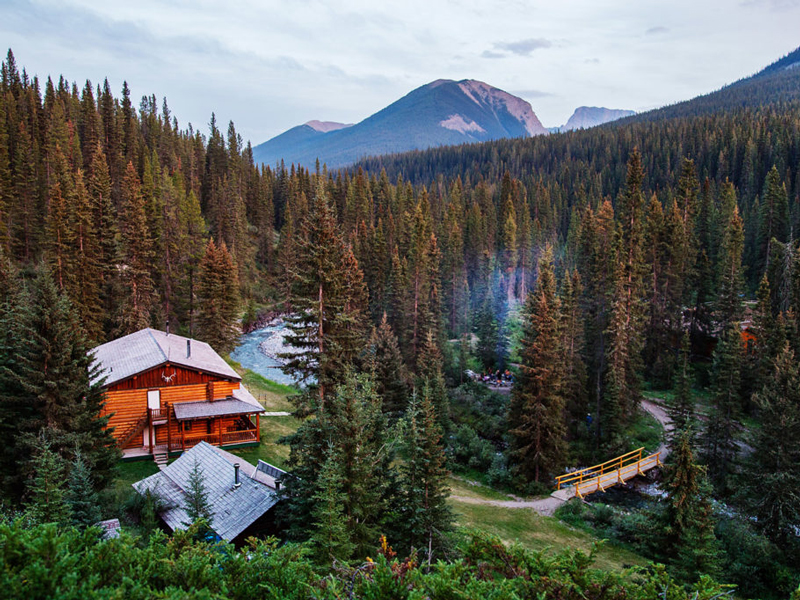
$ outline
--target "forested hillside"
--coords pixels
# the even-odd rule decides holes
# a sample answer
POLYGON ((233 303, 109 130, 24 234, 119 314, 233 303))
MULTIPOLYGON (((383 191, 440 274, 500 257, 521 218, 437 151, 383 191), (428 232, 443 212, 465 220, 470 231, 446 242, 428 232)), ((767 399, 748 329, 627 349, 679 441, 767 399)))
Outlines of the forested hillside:
MULTIPOLYGON (((127 84, 117 98, 106 85, 40 82, 19 69, 9 51, 0 82, 0 213, 5 323, 41 289, 68 299, 88 340, 100 341, 165 321, 225 351, 235 345, 228 326, 259 308, 286 311, 297 353, 290 358, 289 370, 310 384, 293 399, 302 425, 290 438, 292 479, 284 490, 285 522, 293 539, 308 540, 319 556, 340 560, 365 558, 379 533, 391 532, 403 550, 417 548, 430 560, 446 549, 452 520, 443 483, 448 465, 477 467, 514 491, 537 492, 567 467, 596 462, 627 450, 645 390, 672 390, 674 463, 667 475, 667 501, 638 539, 643 552, 666 563, 683 582, 697 582, 705 573, 771 592, 747 575, 753 556, 768 557, 781 594, 796 587, 800 552, 796 529, 800 506, 800 415, 796 403, 800 341, 800 263, 795 234, 800 216, 800 70, 783 70, 721 91, 719 109, 687 109, 567 134, 436 149, 369 160, 348 171, 259 168, 231 122, 224 136, 212 116, 207 135, 179 125, 165 102, 146 95, 135 110, 127 84), (467 368, 493 372, 514 369, 517 379, 506 406, 461 383, 467 368), (742 514, 740 529, 722 536, 711 496, 742 514), (760 552, 735 554, 743 538, 760 552)), ((25 336, 11 326, 3 349, 7 375, 18 371, 12 352, 25 336)), ((3 417, 8 427, 21 412, 26 390, 15 389, 3 417)))

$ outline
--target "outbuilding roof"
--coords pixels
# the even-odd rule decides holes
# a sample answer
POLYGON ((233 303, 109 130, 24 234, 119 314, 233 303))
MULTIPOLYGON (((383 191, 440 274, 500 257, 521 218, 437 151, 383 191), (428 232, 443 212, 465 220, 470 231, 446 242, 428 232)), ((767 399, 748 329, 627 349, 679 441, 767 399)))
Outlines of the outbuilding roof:
POLYGON ((207 343, 157 330, 147 328, 98 346, 92 351, 96 362, 101 367, 101 375, 106 377, 105 385, 110 385, 137 374, 167 363, 217 375, 226 378, 239 381, 240 377, 207 343))
POLYGON ((184 507, 189 483, 190 474, 196 463, 203 475, 209 506, 212 513, 211 528, 224 540, 231 541, 279 502, 275 490, 249 476, 255 471, 254 467, 242 459, 202 441, 159 472, 135 483, 133 487, 141 494, 149 490, 167 503, 169 508, 161 514, 162 519, 173 530, 186 528, 189 518, 184 507), (235 487, 234 462, 246 467, 240 469, 240 487, 235 487))

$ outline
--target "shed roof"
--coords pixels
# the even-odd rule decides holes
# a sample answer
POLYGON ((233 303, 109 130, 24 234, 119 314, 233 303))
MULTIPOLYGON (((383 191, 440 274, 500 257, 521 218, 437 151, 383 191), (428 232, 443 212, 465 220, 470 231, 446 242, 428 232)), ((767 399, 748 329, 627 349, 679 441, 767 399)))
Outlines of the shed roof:
POLYGON ((106 379, 105 385, 110 385, 166 363, 177 365, 239 381, 240 377, 207 343, 173 334, 168 334, 162 331, 147 328, 101 345, 92 350, 94 357, 106 379), (187 342, 190 342, 191 351, 187 357, 187 342))
POLYGON ((227 399, 212 401, 201 401, 174 403, 173 406, 176 419, 180 421, 196 419, 216 417, 226 415, 234 415, 260 413, 265 411, 260 405, 256 405, 233 398, 227 399))
POLYGON ((162 519, 173 530, 186 528, 189 518, 184 508, 185 499, 189 485, 189 477, 196 461, 203 475, 209 503, 212 512, 211 527, 224 540, 231 541, 279 502, 275 491, 249 476, 256 469, 244 460, 204 442, 200 442, 158 473, 137 482, 133 486, 140 494, 149 490, 163 499, 170 507, 161 514, 162 519), (240 468, 240 487, 234 487, 234 462, 248 468, 240 468))

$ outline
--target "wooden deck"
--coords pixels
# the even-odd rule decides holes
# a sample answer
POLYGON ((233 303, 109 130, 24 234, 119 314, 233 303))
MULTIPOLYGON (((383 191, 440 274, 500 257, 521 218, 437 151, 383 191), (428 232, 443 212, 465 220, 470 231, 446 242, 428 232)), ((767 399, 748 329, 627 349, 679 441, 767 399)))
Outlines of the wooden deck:
POLYGON ((643 456, 644 447, 633 451, 606 462, 557 477, 557 491, 568 497, 576 496, 582 498, 587 495, 599 491, 603 492, 608 488, 620 483, 623 483, 654 468, 661 466, 661 455, 663 449, 647 456, 643 456))

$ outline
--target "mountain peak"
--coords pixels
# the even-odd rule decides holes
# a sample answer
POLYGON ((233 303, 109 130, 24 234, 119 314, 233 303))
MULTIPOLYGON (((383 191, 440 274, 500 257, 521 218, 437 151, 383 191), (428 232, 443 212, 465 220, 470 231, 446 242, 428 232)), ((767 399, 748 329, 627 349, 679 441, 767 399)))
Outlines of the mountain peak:
POLYGON ((596 126, 626 117, 635 115, 635 111, 618 109, 610 109, 603 107, 593 107, 583 106, 575 109, 574 114, 568 119, 567 123, 558 129, 562 132, 578 129, 584 129, 596 126))
POLYGON ((321 133, 326 133, 338 130, 352 126, 354 124, 347 124, 330 121, 311 120, 304 124, 321 133))
POLYGON ((478 142, 503 138, 527 137, 549 133, 542 125, 528 102, 484 82, 468 79, 458 81, 439 79, 415 89, 402 98, 357 124, 351 126, 332 122, 310 121, 303 126, 296 127, 254 148, 254 157, 257 162, 274 164, 282 160, 311 167, 317 159, 333 168, 345 166, 367 156, 401 152, 438 146, 478 142))

